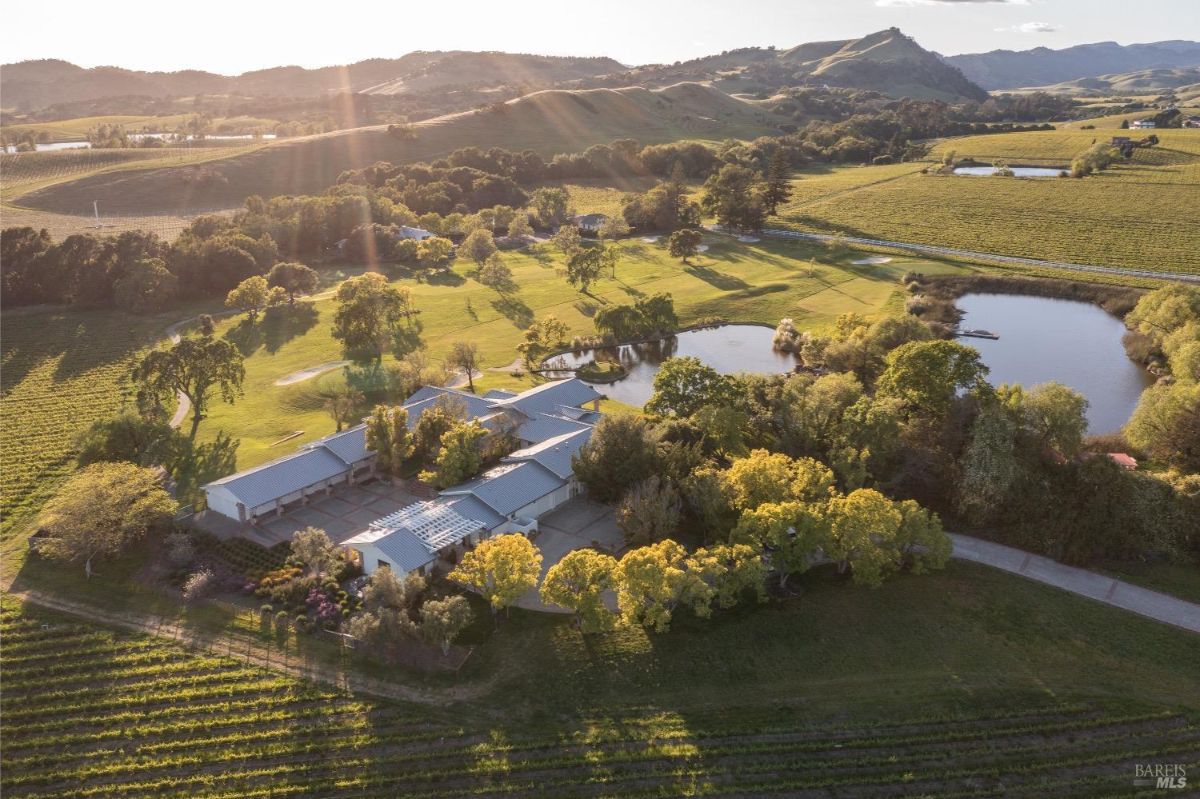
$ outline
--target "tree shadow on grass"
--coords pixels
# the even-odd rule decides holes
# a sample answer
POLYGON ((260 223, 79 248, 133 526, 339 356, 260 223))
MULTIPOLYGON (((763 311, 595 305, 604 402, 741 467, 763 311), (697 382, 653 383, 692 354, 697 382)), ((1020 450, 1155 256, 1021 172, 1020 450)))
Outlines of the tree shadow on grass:
POLYGON ((424 346, 421 336, 423 325, 419 320, 412 320, 409 324, 401 327, 394 332, 392 338, 392 349, 395 357, 401 358, 420 349, 424 346))
POLYGON ((237 450, 241 442, 220 431, 214 441, 191 446, 173 466, 172 472, 176 482, 176 493, 182 503, 193 504, 199 497, 200 487, 209 482, 232 473, 236 470, 237 450))
POLYGON ((427 274, 425 280, 426 283, 433 286, 440 286, 455 287, 463 285, 466 281, 463 276, 451 269, 442 269, 427 274))
POLYGON ((738 277, 714 269, 709 267, 692 264, 687 267, 685 271, 719 289, 723 291, 731 291, 749 288, 750 284, 738 277))
POLYGON ((225 333, 223 337, 237 348, 242 356, 247 357, 251 355, 266 343, 263 327, 247 317, 242 319, 225 333))
POLYGON ((499 313, 510 320, 518 329, 525 330, 534 322, 534 312, 525 302, 514 296, 506 294, 491 302, 492 307, 499 313))
POLYGON ((289 306, 278 306, 267 310, 261 325, 265 349, 271 353, 277 352, 285 343, 309 331, 318 322, 319 312, 313 303, 302 302, 289 306))

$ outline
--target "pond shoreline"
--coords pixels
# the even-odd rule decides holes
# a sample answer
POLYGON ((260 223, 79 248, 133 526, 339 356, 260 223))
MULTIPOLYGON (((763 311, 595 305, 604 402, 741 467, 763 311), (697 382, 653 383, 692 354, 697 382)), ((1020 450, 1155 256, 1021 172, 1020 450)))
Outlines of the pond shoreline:
POLYGON ((565 348, 543 358, 541 366, 532 372, 555 371, 577 371, 579 367, 571 368, 553 368, 545 366, 549 361, 569 354, 574 355, 588 350, 615 349, 620 347, 661 342, 685 333, 701 330, 717 329, 731 325, 744 326, 755 326, 774 330, 777 325, 756 321, 721 320, 700 323, 676 329, 672 332, 634 339, 621 340, 610 342, 590 342, 583 346, 565 348))

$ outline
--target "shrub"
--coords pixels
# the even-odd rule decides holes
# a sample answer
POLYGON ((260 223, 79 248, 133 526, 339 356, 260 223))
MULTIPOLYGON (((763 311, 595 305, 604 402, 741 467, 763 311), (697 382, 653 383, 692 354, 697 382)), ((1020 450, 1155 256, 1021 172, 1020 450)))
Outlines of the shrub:
POLYGON ((183 588, 183 599, 185 603, 190 604, 196 603, 211 595, 216 590, 217 581, 213 572, 207 568, 203 568, 190 575, 185 582, 183 588))

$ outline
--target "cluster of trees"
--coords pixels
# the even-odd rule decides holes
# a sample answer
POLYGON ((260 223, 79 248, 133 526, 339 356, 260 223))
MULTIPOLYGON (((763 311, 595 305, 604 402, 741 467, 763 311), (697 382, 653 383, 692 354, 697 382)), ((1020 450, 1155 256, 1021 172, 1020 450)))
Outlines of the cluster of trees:
POLYGON ((646 192, 633 195, 627 199, 622 211, 623 218, 630 228, 640 233, 651 232, 670 232, 683 228, 698 228, 701 220, 701 211, 699 205, 689 199, 682 170, 676 170, 668 180, 661 182, 646 192))
POLYGON ((1083 177, 1105 169, 1120 159, 1120 154, 1117 149, 1103 142, 1097 142, 1082 153, 1073 158, 1070 167, 1070 176, 1077 178, 1083 177))
POLYGON ((606 305, 595 313, 593 320, 596 330, 619 341, 626 341, 670 333, 674 331, 678 324, 678 319, 674 309, 673 299, 669 294, 660 293, 640 298, 631 305, 619 304, 606 305))
POLYGON ((1145 294, 1124 320, 1131 330, 1127 337, 1127 346, 1143 360, 1156 365, 1157 371, 1168 373, 1145 392, 1124 431, 1131 444, 1167 465, 1186 472, 1200 472, 1200 287, 1172 285, 1145 294))
POLYGON ((416 639, 441 648, 446 655, 453 641, 474 619, 467 598, 459 595, 441 597, 431 596, 427 579, 415 573, 409 573, 402 581, 389 569, 379 569, 371 575, 363 589, 363 602, 361 611, 352 616, 346 626, 347 633, 385 661, 394 661, 406 641, 416 639))
POLYGON ((776 213, 779 206, 791 197, 790 165, 784 152, 777 148, 763 170, 757 172, 753 167, 736 164, 726 164, 708 178, 704 185, 702 205, 705 211, 715 216, 721 225, 735 230, 756 231, 761 229, 767 217, 776 213))

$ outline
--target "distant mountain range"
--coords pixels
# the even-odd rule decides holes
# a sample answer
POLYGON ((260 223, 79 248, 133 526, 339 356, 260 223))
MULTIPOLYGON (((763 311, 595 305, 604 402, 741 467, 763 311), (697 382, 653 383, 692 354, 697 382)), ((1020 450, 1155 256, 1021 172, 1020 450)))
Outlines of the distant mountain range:
POLYGON ((1010 89, 1051 85, 1099 76, 1153 69, 1169 69, 1200 66, 1200 42, 1174 40, 1143 44, 1121 45, 1115 42, 1094 43, 1054 50, 1043 47, 1023 51, 997 50, 985 53, 949 56, 944 58, 945 62, 958 68, 968 79, 988 90, 1010 89))
POLYGON ((746 48, 672 65, 653 65, 631 68, 609 58, 573 58, 487 52, 416 52, 394 59, 372 59, 348 65, 315 69, 287 66, 227 76, 201 71, 147 72, 108 67, 86 69, 61 60, 26 61, 0 67, 0 88, 5 108, 28 112, 60 103, 75 103, 122 97, 185 97, 197 94, 254 97, 307 97, 345 91, 378 94, 404 94, 466 88, 510 87, 528 91, 547 88, 613 88, 635 85, 658 88, 680 82, 708 81, 728 92, 772 92, 781 88, 809 83, 877 90, 890 95, 952 100, 984 98, 985 93, 954 68, 893 27, 855 40, 803 44, 783 51, 772 48, 746 48))

